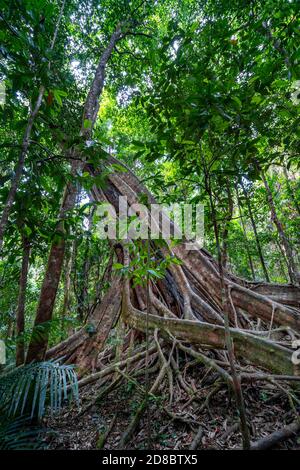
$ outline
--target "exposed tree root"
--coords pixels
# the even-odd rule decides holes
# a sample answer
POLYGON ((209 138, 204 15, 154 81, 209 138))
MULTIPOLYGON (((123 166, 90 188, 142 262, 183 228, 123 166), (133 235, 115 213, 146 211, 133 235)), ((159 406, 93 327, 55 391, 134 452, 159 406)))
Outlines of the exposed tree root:
MULTIPOLYGON (((209 399, 226 384, 232 391, 233 385, 232 375, 229 364, 224 323, 223 299, 228 307, 230 326, 229 331, 235 356, 240 363, 235 364, 243 383, 275 381, 275 387, 280 389, 280 380, 297 384, 300 377, 300 368, 292 363, 291 342, 300 335, 300 288, 293 286, 281 286, 262 283, 252 283, 224 272, 222 301, 222 281, 217 264, 209 254, 195 245, 193 250, 186 249, 185 244, 157 246, 153 239, 150 243, 151 256, 159 260, 167 256, 175 256, 181 260, 181 265, 171 263, 166 272, 165 278, 155 282, 150 280, 148 306, 146 289, 141 286, 134 286, 130 279, 113 276, 111 287, 89 317, 88 322, 94 324, 95 332, 91 337, 84 327, 65 341, 48 351, 47 357, 64 357, 64 361, 77 363, 80 373, 79 388, 105 379, 112 381, 102 389, 101 395, 109 393, 127 380, 137 384, 135 377, 142 377, 147 366, 149 373, 158 372, 149 393, 154 395, 168 382, 168 404, 165 408, 172 420, 177 414, 170 410, 177 398, 183 396, 191 402, 200 400, 202 382, 198 386, 186 380, 177 358, 183 355, 192 357, 195 361, 193 365, 204 371, 202 381, 209 372, 215 385, 202 403, 202 409, 209 409, 209 399), (122 329, 122 347, 117 350, 111 347, 104 349, 107 338, 121 311, 121 319, 130 330, 122 329), (148 329, 153 338, 148 353, 142 343, 148 329), (245 365, 253 365, 249 373, 245 365), (149 355, 150 360, 148 366, 146 359, 149 355)), ((128 168, 126 173, 109 175, 109 185, 102 189, 93 186, 92 195, 95 202, 109 201, 117 208, 118 196, 126 196, 129 204, 139 203, 139 193, 147 194, 149 202, 156 202, 128 168)), ((147 399, 143 398, 119 442, 119 448, 126 446, 133 436, 147 407, 147 399)), ((118 259, 126 267, 130 262, 130 239, 122 242, 111 242, 118 259)), ((197 448, 201 439, 200 427, 190 448, 197 448)), ((86 169, 93 175, 97 173, 88 165, 86 169)), ((124 165, 111 157, 110 162, 124 165)), ((92 404, 98 404, 95 398, 92 404)), ((290 432, 295 432, 295 425, 290 432)))
POLYGON ((116 421, 117 415, 115 415, 111 421, 109 426, 107 430, 103 433, 99 435, 97 443, 97 449, 99 450, 103 448, 110 433, 111 432, 116 421))
MULTIPOLYGON (((245 359, 251 363, 276 373, 287 375, 293 375, 297 374, 297 369, 291 361, 291 354, 290 350, 266 339, 260 338, 244 331, 231 328, 230 331, 234 346, 234 349, 237 356, 245 359)), ((212 325, 207 323, 188 320, 179 320, 162 318, 154 315, 149 315, 149 328, 154 329, 159 329, 162 334, 167 338, 169 331, 175 338, 213 349, 225 349, 225 338, 224 327, 217 325, 212 325)), ((146 327, 146 316, 132 306, 126 313, 125 321, 132 327, 144 331, 146 327)))
POLYGON ((300 430, 300 421, 298 420, 286 426, 279 430, 278 430, 254 443, 251 446, 251 450, 265 450, 269 449, 273 447, 277 444, 282 441, 290 438, 296 435, 300 430))
POLYGON ((200 444, 203 434, 203 430, 202 426, 199 426, 198 430, 190 447, 190 450, 197 450, 200 444))
POLYGON ((124 432, 121 437, 118 447, 118 448, 122 450, 130 440, 139 424, 140 421, 146 409, 147 404, 147 400, 145 398, 140 404, 137 409, 137 410, 128 427, 124 432))
POLYGON ((189 426, 193 429, 198 426, 199 426, 199 422, 193 419, 190 419, 186 417, 172 412, 167 408, 165 406, 164 410, 166 414, 170 417, 172 421, 177 421, 184 424, 185 425, 189 426))
MULTIPOLYGON (((83 387, 89 384, 93 383, 106 376, 111 374, 122 367, 126 367, 128 364, 136 362, 140 359, 146 357, 146 349, 132 356, 116 363, 113 363, 109 365, 104 369, 99 372, 96 372, 81 379, 78 383, 79 387, 83 387)), ((154 346, 149 349, 150 353, 156 351, 156 347, 154 346)))
MULTIPOLYGON (((203 444, 206 449, 207 430, 206 425, 202 425, 202 416, 208 415, 213 423, 215 419, 215 410, 210 401, 214 395, 216 402, 221 401, 217 397, 219 392, 226 395, 227 376, 222 373, 218 373, 215 367, 210 367, 213 361, 217 366, 221 363, 228 369, 228 364, 217 359, 215 361, 211 358, 189 346, 184 345, 179 341, 175 342, 171 336, 161 344, 156 330, 155 334, 156 338, 149 351, 151 359, 149 373, 153 384, 149 393, 150 397, 161 397, 160 401, 151 400, 151 405, 152 412, 163 401, 161 410, 167 414, 172 422, 177 422, 180 430, 180 425, 184 425, 187 430, 191 429, 194 434, 188 448, 194 449, 203 444), (202 401, 201 405, 193 405, 197 415, 191 414, 191 406, 187 405, 187 409, 184 404, 185 400, 191 400, 191 397, 202 401), (168 364, 172 370, 174 391, 170 391, 167 369, 168 364), (186 368, 186 360, 187 354, 197 360, 189 363, 189 375, 182 371, 182 367, 186 368), (190 374, 192 370, 197 378, 196 382, 192 381, 190 374), (175 399, 172 403, 172 408, 169 404, 171 393, 175 399), (181 377, 185 385, 183 389, 178 377, 181 377), (158 342, 162 352, 158 352, 158 342), (158 370, 158 376, 152 375, 158 370), (178 399, 181 404, 178 411, 178 399), (164 360, 160 359, 162 353, 164 360), (209 383, 208 387, 203 384, 209 383)), ((131 356, 109 365, 99 372, 92 374, 93 381, 88 383, 109 379, 105 384, 101 383, 101 390, 77 416, 82 420, 92 406, 96 405, 102 415, 102 409, 110 400, 105 398, 111 393, 116 394, 118 389, 122 384, 131 383, 135 391, 135 396, 139 396, 139 404, 125 429, 121 434, 118 444, 118 449, 131 448, 137 436, 144 435, 145 431, 143 427, 141 433, 137 431, 141 423, 147 423, 143 419, 145 411, 147 410, 146 389, 144 385, 146 356, 145 355, 145 346, 141 345, 134 349, 131 356), (116 370, 120 370, 117 379, 113 379, 116 370), (135 380, 135 375, 144 379, 135 380), (140 368, 136 369, 138 363, 140 368)), ((282 387, 272 379, 277 376, 259 373, 256 378, 266 384, 267 390, 270 379, 274 392, 282 387)), ((250 384, 255 373, 244 372, 245 368, 241 367, 241 377, 250 384)), ((221 448, 223 444, 217 442, 227 440, 233 430, 219 437, 214 446, 221 448)), ((102 444, 105 432, 97 440, 97 446, 102 444)), ((238 429, 237 423, 234 429, 238 429)))

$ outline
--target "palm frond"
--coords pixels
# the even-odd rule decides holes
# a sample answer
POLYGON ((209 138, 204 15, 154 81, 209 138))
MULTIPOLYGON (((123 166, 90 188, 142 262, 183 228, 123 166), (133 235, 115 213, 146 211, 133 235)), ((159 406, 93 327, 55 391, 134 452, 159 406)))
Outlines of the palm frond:
POLYGON ((17 368, 4 375, 0 376, 0 401, 4 408, 7 416, 21 416, 29 411, 31 418, 36 415, 39 419, 44 415, 48 397, 51 413, 60 412, 63 401, 69 399, 78 402, 79 398, 77 378, 73 365, 62 365, 57 362, 49 361, 46 362, 34 363, 17 368))
POLYGON ((6 418, 2 416, 0 420, 0 450, 33 450, 42 449, 45 445, 41 437, 44 432, 43 430, 36 426, 31 426, 30 419, 22 417, 15 418, 12 420, 6 418))

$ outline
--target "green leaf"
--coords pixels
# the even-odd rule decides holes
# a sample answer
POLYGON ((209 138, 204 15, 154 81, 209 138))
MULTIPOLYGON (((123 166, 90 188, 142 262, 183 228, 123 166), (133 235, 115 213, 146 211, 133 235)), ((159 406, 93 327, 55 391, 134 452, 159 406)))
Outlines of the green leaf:
POLYGON ((62 104, 62 99, 61 97, 67 96, 67 93, 61 90, 55 89, 53 91, 53 95, 59 106, 62 106, 63 102, 62 104))
POLYGON ((92 126, 92 121, 88 119, 85 119, 84 122, 84 129, 90 129, 92 126))
POLYGON ((162 279, 163 277, 160 273, 153 269, 148 269, 147 272, 152 275, 152 276, 157 278, 162 279))
POLYGON ((239 108, 242 108, 242 103, 240 99, 236 96, 233 96, 232 99, 237 104, 239 108))
POLYGON ((251 104, 259 104, 262 100, 263 99, 261 95, 259 93, 255 93, 252 98, 251 100, 251 104))
POLYGON ((117 263, 113 264, 113 269, 114 269, 118 270, 123 269, 124 266, 120 263, 117 263))
POLYGON ((127 169, 123 166, 120 164, 115 164, 115 163, 110 166, 116 171, 122 173, 120 172, 125 173, 127 172, 127 169))
POLYGON ((32 231, 31 229, 28 225, 24 225, 23 227, 23 231, 26 236, 26 237, 30 237, 31 233, 32 235, 32 231))

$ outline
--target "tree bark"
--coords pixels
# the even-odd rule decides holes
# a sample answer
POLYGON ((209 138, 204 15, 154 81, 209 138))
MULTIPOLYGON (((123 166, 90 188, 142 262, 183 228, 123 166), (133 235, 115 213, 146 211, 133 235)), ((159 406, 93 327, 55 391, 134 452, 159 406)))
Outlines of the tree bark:
MULTIPOLYGON (((240 330, 230 328, 230 335, 232 339, 235 353, 239 358, 244 359, 246 358, 248 362, 279 374, 288 375, 297 375, 297 367, 292 364, 290 350, 281 346, 277 345, 270 341, 240 330)), ((226 349, 225 338, 225 331, 224 327, 196 321, 169 318, 168 319, 153 315, 149 315, 149 327, 152 331, 157 328, 163 336, 170 339, 169 332, 176 338, 211 349, 226 349)), ((146 315, 131 306, 127 311, 123 311, 124 320, 127 324, 142 331, 146 332, 146 315)))
MULTIPOLYGON (((69 211, 73 209, 75 205, 77 190, 76 184, 69 182, 66 187, 60 211, 60 220, 58 224, 55 236, 55 240, 51 247, 45 274, 42 286, 34 324, 33 334, 29 346, 27 354, 26 363, 34 361, 42 361, 44 357, 47 347, 49 333, 50 321, 51 320, 58 287, 61 275, 64 258, 66 241, 66 237, 65 220, 68 216, 69 211), (36 327, 39 327, 39 335, 36 334, 36 327)), ((78 167, 78 163, 73 161, 72 166, 72 171, 74 177, 75 172, 78 167)))

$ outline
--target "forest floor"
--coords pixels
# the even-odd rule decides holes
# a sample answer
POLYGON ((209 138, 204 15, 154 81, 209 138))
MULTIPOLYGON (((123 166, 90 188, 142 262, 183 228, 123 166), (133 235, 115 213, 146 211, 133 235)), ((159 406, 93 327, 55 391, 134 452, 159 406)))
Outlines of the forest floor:
MULTIPOLYGON (((207 397, 216 386, 208 375, 197 395, 197 400, 191 401, 185 392, 176 388, 176 392, 170 410, 176 418, 172 419, 165 410, 168 406, 168 395, 161 394, 159 398, 149 401, 149 415, 144 414, 134 435, 126 447, 128 449, 148 449, 148 424, 150 428, 151 442, 150 448, 154 450, 188 450, 200 425, 203 431, 198 449, 209 449, 216 450, 240 448, 242 443, 234 397, 229 394, 228 388, 224 385, 212 395, 207 406, 204 405, 207 397)), ((141 392, 130 384, 125 384, 105 396, 101 405, 93 405, 87 412, 82 411, 99 393, 97 386, 88 386, 82 389, 80 406, 66 407, 58 417, 48 417, 45 424, 48 429, 47 440, 50 449, 61 449, 74 450, 95 449, 99 448, 99 438, 109 427, 111 420, 116 419, 103 449, 117 449, 122 434, 129 424, 141 400, 141 392)), ((289 395, 284 390, 277 392, 271 384, 255 383, 243 385, 243 389, 248 421, 250 425, 251 441, 255 441, 294 421, 296 411, 292 409, 289 395)), ((300 437, 295 437, 277 445, 274 449, 300 449, 300 437)), ((189 375, 188 380, 191 385, 196 379, 194 370, 194 375, 189 375)))

